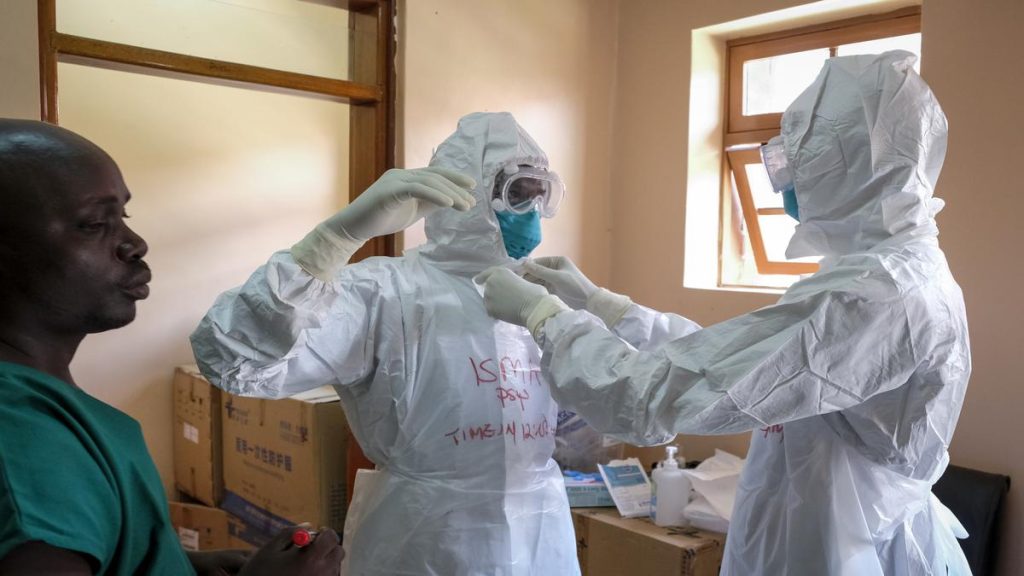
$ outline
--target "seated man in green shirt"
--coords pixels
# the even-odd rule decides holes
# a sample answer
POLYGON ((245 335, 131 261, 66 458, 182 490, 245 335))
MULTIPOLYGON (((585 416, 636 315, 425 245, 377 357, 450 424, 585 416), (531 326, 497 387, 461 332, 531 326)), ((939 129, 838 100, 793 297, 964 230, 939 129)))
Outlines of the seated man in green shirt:
POLYGON ((302 575, 338 574, 342 554, 338 536, 332 531, 322 531, 311 545, 299 549, 291 544, 289 528, 252 556, 236 551, 185 554, 171 525, 162 483, 146 448, 138 422, 76 387, 68 366, 85 335, 122 327, 135 319, 136 301, 148 296, 149 269, 143 260, 148 245, 123 220, 130 195, 115 162, 96 145, 66 130, 40 122, 0 119, 0 575, 102 575, 277 574, 302 575))

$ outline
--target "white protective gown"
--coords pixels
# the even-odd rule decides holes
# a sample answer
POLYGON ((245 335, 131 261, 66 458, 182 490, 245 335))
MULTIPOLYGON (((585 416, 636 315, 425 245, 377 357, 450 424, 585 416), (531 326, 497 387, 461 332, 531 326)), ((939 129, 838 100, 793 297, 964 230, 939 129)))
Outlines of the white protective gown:
POLYGON ((561 472, 552 458, 557 408, 540 373, 540 351, 526 329, 490 319, 470 278, 490 266, 515 263, 506 254, 489 198, 495 174, 507 162, 547 167, 546 155, 508 113, 471 115, 461 119, 457 131, 438 148, 430 164, 457 170, 477 180, 476 205, 469 213, 438 209, 426 217, 427 244, 398 258, 374 258, 342 268, 333 282, 323 283, 299 268, 288 251, 277 253, 241 287, 222 294, 194 333, 191 341, 199 366, 212 383, 234 394, 271 398, 284 397, 329 383, 337 389, 354 435, 369 458, 383 471, 366 493, 355 495, 362 502, 361 523, 347 544, 349 575, 579 575, 574 534, 561 472))
POLYGON ((801 221, 789 246, 789 256, 826 255, 819 272, 793 285, 776 304, 704 329, 682 318, 633 305, 611 334, 591 316, 577 311, 554 315, 542 328, 545 373, 561 406, 577 411, 597 429, 643 443, 665 441, 677 433, 720 434, 754 431, 729 530, 722 573, 729 575, 947 575, 970 573, 953 533, 964 530, 929 491, 948 464, 947 450, 958 418, 971 369, 967 325, 962 295, 939 248, 934 217, 943 204, 931 196, 945 154, 947 123, 937 101, 912 67, 911 53, 830 59, 816 80, 785 112, 781 128, 795 181, 801 221))

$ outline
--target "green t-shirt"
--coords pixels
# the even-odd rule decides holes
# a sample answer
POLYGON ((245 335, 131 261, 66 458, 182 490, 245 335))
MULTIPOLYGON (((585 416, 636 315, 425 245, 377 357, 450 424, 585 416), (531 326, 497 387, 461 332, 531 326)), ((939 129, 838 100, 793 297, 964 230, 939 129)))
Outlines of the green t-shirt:
POLYGON ((39 540, 55 547, 81 552, 95 558, 100 567, 96 574, 126 576, 134 574, 186 576, 195 574, 171 526, 166 498, 157 472, 144 443, 140 426, 134 419, 65 382, 28 367, 0 361, 0 559, 24 542, 39 540))

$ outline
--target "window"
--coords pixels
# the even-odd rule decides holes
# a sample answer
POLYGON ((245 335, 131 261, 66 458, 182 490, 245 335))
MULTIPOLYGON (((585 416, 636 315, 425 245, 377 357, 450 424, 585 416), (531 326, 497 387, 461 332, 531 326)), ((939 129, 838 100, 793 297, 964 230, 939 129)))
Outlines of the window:
POLYGON ((788 286, 801 275, 817 271, 816 259, 787 260, 784 252, 797 223, 783 212, 782 197, 772 191, 759 154, 759 146, 780 132, 782 112, 815 78, 827 59, 834 56, 877 53, 899 48, 920 55, 920 8, 914 7, 887 14, 864 17, 778 33, 728 41, 727 71, 728 85, 723 151, 722 222, 720 285, 779 288, 788 286))

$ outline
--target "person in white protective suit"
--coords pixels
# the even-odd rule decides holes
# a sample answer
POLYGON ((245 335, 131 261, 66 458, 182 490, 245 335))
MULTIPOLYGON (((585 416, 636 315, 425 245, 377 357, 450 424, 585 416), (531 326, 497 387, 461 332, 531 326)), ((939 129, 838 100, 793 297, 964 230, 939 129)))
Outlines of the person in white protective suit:
POLYGON ((880 55, 833 58, 783 115, 780 136, 762 150, 775 188, 790 196, 785 205, 800 220, 786 253, 790 257, 824 255, 819 271, 793 285, 776 304, 703 329, 680 316, 657 313, 593 285, 566 259, 542 259, 526 266, 527 274, 547 288, 495 269, 486 273, 485 304, 495 317, 529 327, 543 349, 543 368, 559 405, 578 412, 599 430, 646 444, 665 442, 677 433, 706 434, 753 433, 730 524, 722 573, 730 575, 859 575, 970 574, 954 536, 965 537, 962 527, 929 491, 948 464, 948 451, 971 370, 967 324, 962 296, 939 247, 934 217, 944 204, 931 196, 946 152, 947 121, 929 88, 913 70, 914 55, 904 51, 880 55))
POLYGON ((438 147, 427 169, 390 171, 346 208, 319 226, 289 251, 278 252, 242 286, 221 295, 191 337, 197 363, 212 383, 232 393, 269 398, 288 396, 329 383, 336 388, 355 438, 380 472, 359 477, 346 524, 347 573, 357 575, 579 575, 574 534, 561 472, 552 458, 557 408, 540 373, 540 351, 526 329, 490 319, 472 277, 492 266, 513 267, 540 242, 539 216, 552 216, 564 191, 544 152, 508 113, 475 113, 461 119, 455 132, 438 147), (369 238, 402 230, 425 214, 427 244, 400 257, 371 259, 348 265, 349 256, 369 238))

